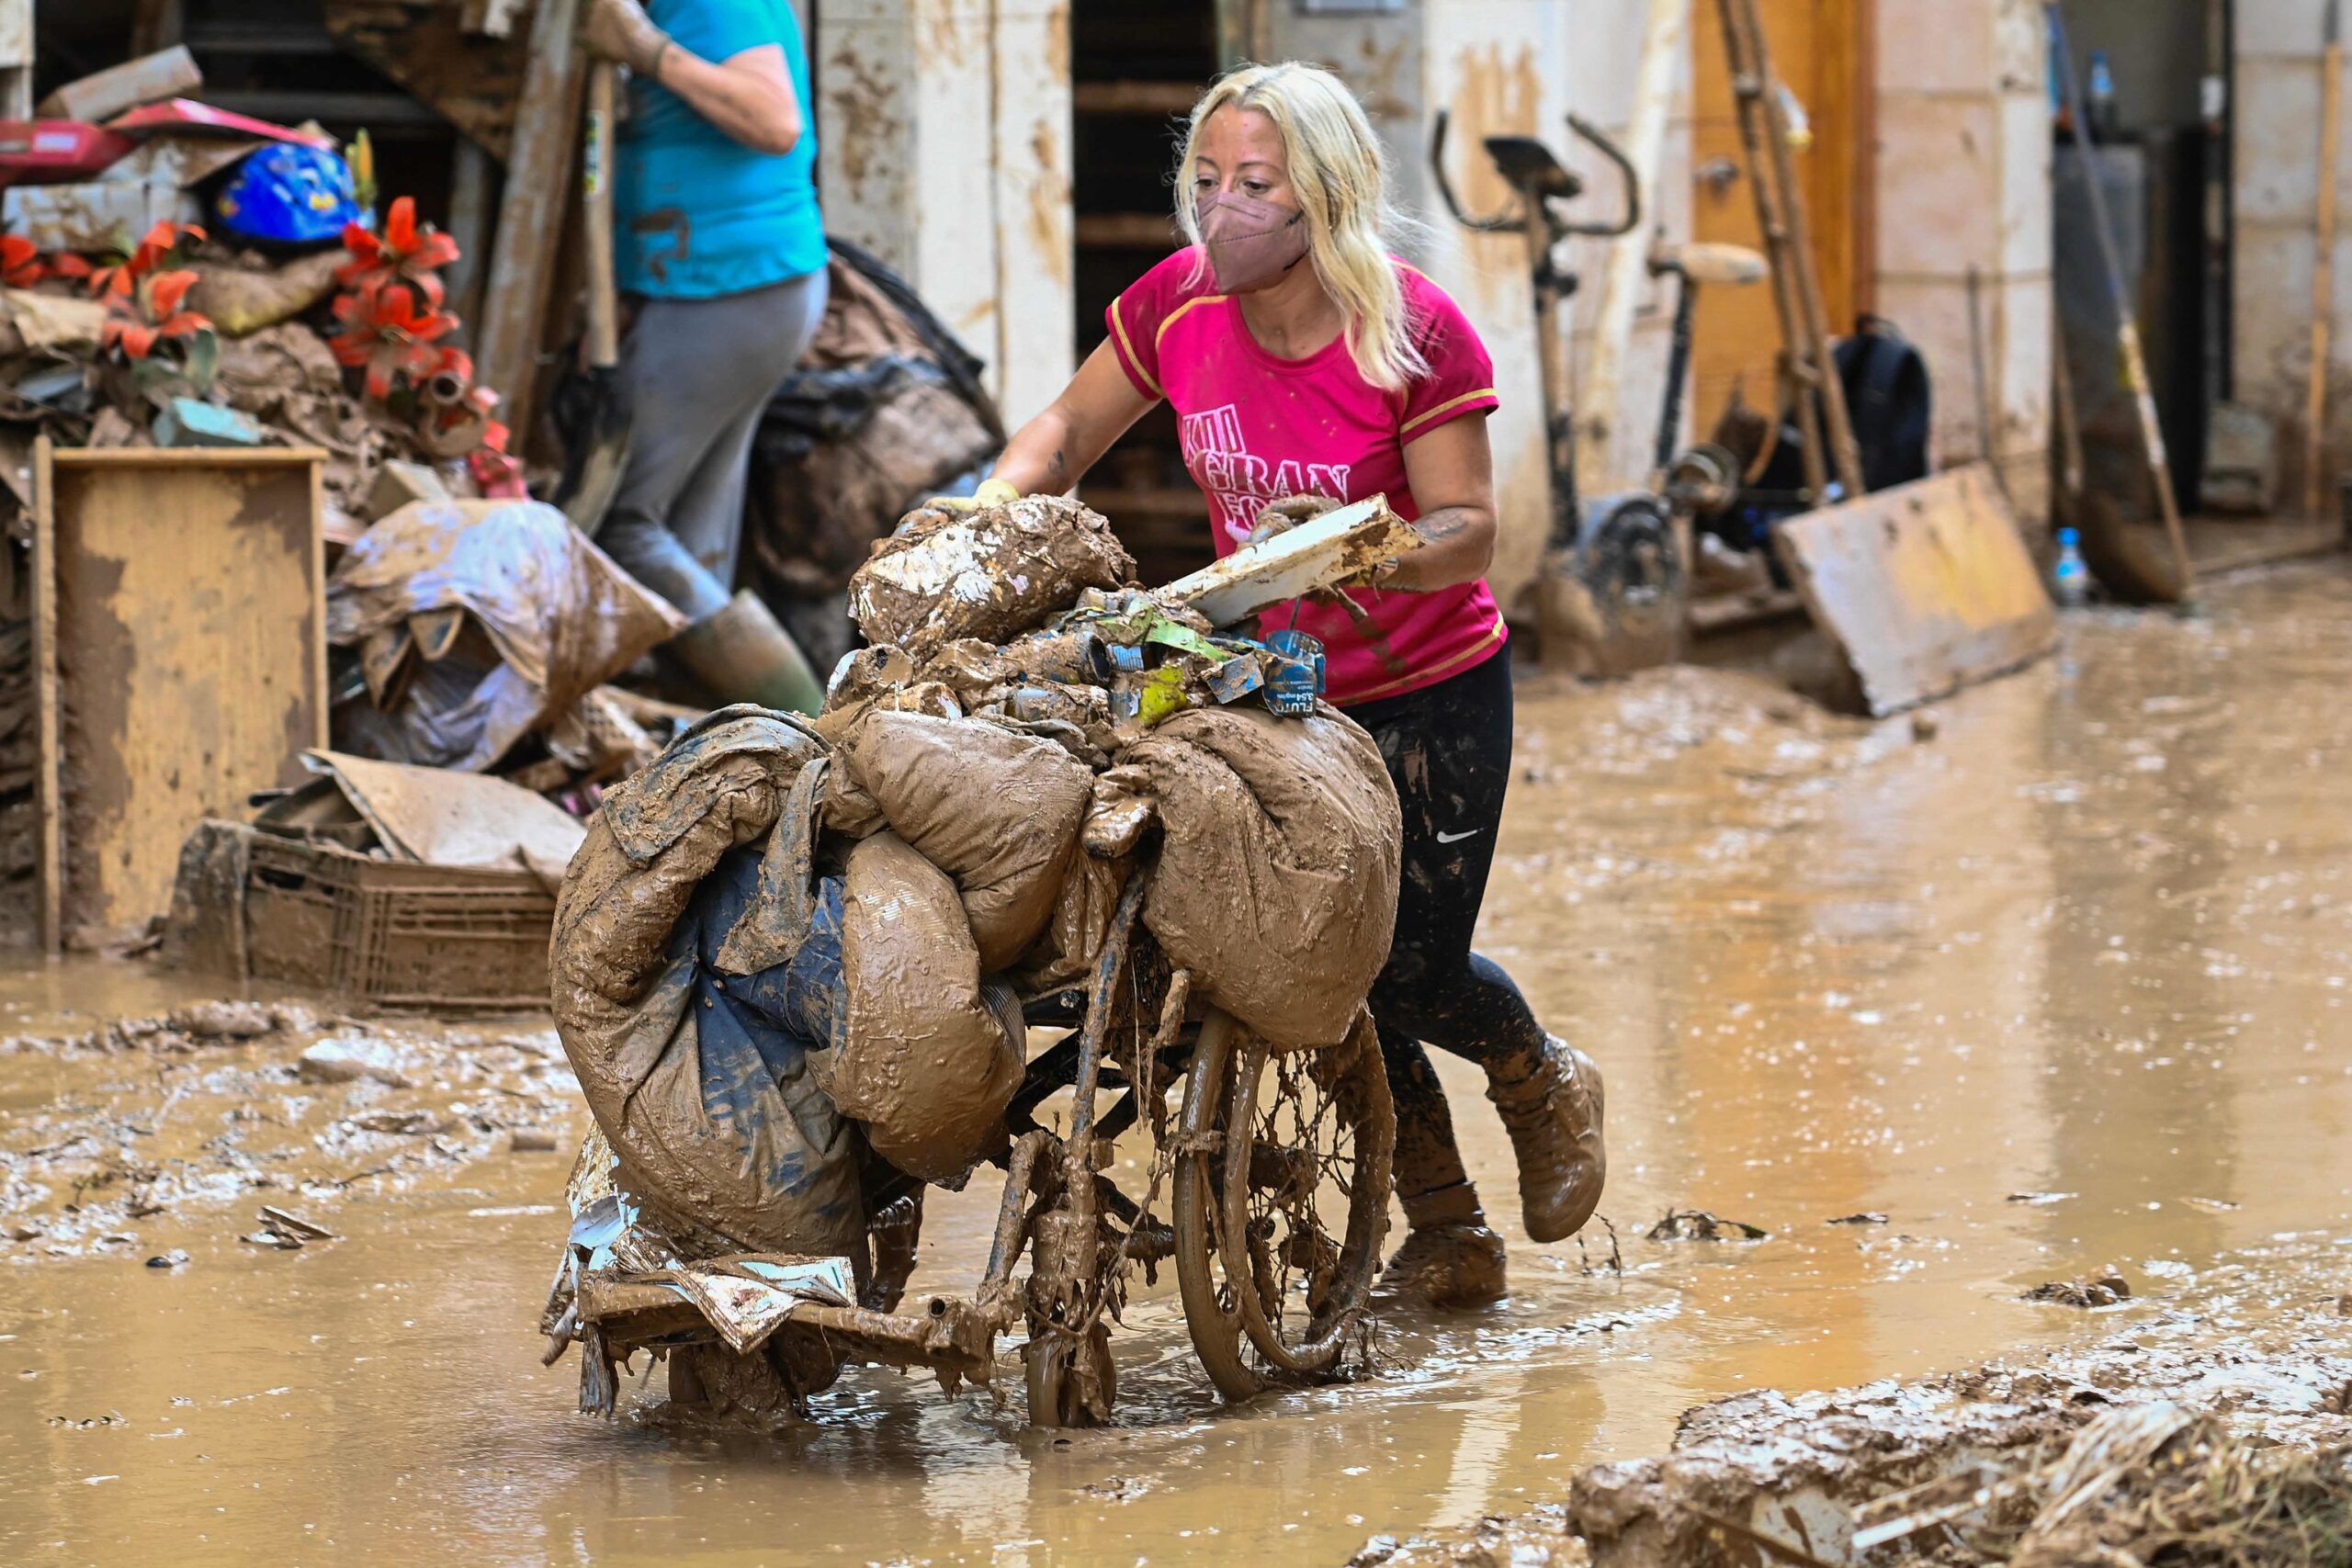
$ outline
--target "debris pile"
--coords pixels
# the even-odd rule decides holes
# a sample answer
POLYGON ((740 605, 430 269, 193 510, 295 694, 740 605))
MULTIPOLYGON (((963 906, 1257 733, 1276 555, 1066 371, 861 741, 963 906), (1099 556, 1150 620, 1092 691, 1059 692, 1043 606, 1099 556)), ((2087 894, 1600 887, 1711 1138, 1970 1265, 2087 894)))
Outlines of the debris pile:
POLYGON ((813 722, 745 706, 713 713, 606 796, 560 893, 550 957, 555 1019, 603 1135, 582 1156, 591 1176, 611 1180, 615 1208, 582 1208, 546 1320, 555 1344, 584 1338, 583 1408, 610 1409, 610 1367, 573 1301, 582 1280, 617 1268, 633 1278, 742 1252, 845 1257, 866 1283, 869 1213, 912 1178, 956 1188, 978 1161, 1006 1156, 1002 1114, 1023 1079, 1023 1004, 1085 977, 1114 934, 1114 908, 1139 875, 1141 926, 1196 998, 1224 1008, 1283 1049, 1334 1044, 1346 1038, 1389 945, 1398 871, 1399 812, 1379 751, 1354 724, 1317 702, 1317 651, 1299 641, 1257 641, 1212 626, 1174 585, 1152 594, 1130 584, 1133 563, 1102 518, 1069 500, 1035 497, 967 513, 919 511, 876 548, 848 591, 869 647, 842 660, 813 722))
MULTIPOLYGON (((452 239, 418 221, 412 197, 379 204, 366 135, 341 148, 317 126, 285 127, 202 103, 202 73, 177 47, 63 85, 0 144, 0 896, 28 908, 37 860, 33 785, 39 757, 30 676, 32 453, 40 436, 62 448, 316 447, 325 450, 322 524, 331 556, 408 501, 522 497, 525 489, 491 389, 477 384, 470 358, 454 346, 444 270, 461 258, 452 239)), ((659 742, 587 695, 616 666, 607 660, 595 680, 562 694, 542 727, 551 739, 515 764, 543 762, 537 788, 592 786, 657 750, 659 742)))

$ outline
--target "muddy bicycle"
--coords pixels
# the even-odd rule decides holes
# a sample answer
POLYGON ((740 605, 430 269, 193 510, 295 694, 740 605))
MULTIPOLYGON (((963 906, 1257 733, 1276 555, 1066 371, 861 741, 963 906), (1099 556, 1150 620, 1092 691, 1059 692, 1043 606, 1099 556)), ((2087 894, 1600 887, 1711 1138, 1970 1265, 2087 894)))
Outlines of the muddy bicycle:
MULTIPOLYGON (((1149 874, 1139 869, 1121 893, 1086 984, 1022 999, 1025 1022, 1062 1037, 1033 1057, 1005 1118, 1004 1185, 985 1272, 971 1294, 903 1297, 914 1263, 923 1188, 903 1175, 877 1183, 868 1198, 871 1249, 857 1305, 799 1301, 751 1351, 729 1343, 706 1310, 662 1284, 585 1275, 569 1322, 550 1329, 550 1360, 574 1337, 583 1343, 583 1389, 642 1348, 668 1359, 673 1402, 771 1413, 821 1389, 848 1363, 930 1369, 947 1389, 992 1379, 998 1337, 1020 1328, 1028 1415, 1034 1425, 1066 1427, 1107 1422, 1117 1394, 1108 1326, 1123 1313, 1132 1275, 1173 1261, 1191 1340, 1215 1387, 1231 1401, 1272 1386, 1344 1377, 1368 1355, 1371 1293, 1385 1227, 1396 1123, 1384 1067, 1368 1012, 1338 1046, 1283 1052, 1221 1010, 1194 1002, 1193 976, 1170 965, 1138 919, 1149 874), (1106 1172, 1116 1140, 1141 1128, 1152 1144, 1144 1191, 1127 1193, 1106 1172), (1067 1119, 1039 1116, 1063 1089, 1071 1095, 1067 1119)), ((703 1266, 757 1280, 761 1258, 748 1255, 703 1266)))

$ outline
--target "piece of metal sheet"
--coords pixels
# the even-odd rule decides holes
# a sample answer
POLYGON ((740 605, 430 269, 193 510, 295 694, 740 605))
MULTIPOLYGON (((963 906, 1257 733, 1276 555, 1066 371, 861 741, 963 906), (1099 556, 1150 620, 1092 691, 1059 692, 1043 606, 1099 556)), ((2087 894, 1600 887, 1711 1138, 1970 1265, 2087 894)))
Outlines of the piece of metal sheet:
POLYGON ((1818 627, 1838 645, 1857 674, 1871 713, 1882 716, 1942 696, 1964 685, 2021 667, 2049 651, 2055 640, 2055 610, 1988 467, 1979 463, 1790 520, 1774 531, 1775 545, 1818 627))

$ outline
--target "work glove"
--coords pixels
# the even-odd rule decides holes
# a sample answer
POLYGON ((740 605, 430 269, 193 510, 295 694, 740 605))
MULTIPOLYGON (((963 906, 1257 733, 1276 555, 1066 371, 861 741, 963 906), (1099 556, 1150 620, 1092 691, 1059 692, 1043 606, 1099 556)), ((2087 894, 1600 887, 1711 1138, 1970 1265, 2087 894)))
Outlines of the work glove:
POLYGON ((637 0, 589 0, 580 30, 580 43, 595 55, 626 65, 636 75, 650 80, 656 79, 661 55, 673 45, 673 39, 651 21, 637 0))
POLYGON ((1001 479, 990 478, 980 482, 972 496, 933 496, 924 502, 923 506, 958 513, 968 513, 980 509, 1003 505, 1020 498, 1020 491, 1009 482, 1001 479))
POLYGON ((1246 543, 1254 544, 1288 531, 1340 504, 1329 497, 1314 494, 1293 494, 1274 500, 1260 510, 1246 543))
POLYGON ((1005 504, 1021 497, 1018 489, 1003 479, 992 479, 981 481, 973 496, 936 495, 924 499, 899 519, 893 532, 901 536, 919 529, 940 525, 956 517, 968 516, 978 510, 1005 504))

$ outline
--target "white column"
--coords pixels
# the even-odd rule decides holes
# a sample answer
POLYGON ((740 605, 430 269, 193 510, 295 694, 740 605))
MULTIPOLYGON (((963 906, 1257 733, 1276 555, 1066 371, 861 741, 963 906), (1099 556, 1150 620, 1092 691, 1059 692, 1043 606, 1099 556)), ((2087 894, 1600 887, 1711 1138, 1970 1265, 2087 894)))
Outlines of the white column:
POLYGON ((829 231, 867 247, 901 272, 945 323, 988 362, 987 383, 1013 427, 1043 408, 1074 368, 1074 304, 1070 201, 1070 107, 1067 12, 1050 0, 827 0, 820 8, 812 62, 820 141, 820 193, 829 231))
POLYGON ((2000 464, 2030 533, 2047 524, 2052 328, 2050 118, 2046 98, 2046 35, 2041 7, 2028 0, 1878 0, 1877 308, 1922 352, 1934 387, 1933 457, 1939 467, 1973 461, 1989 450, 2000 464), (1972 350, 1968 277, 1977 273, 1986 378, 1996 428, 1981 431, 1972 350))

